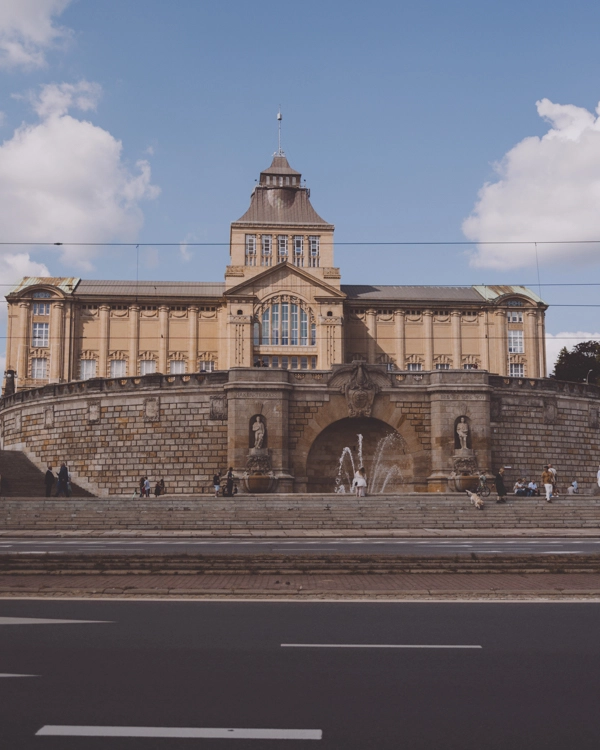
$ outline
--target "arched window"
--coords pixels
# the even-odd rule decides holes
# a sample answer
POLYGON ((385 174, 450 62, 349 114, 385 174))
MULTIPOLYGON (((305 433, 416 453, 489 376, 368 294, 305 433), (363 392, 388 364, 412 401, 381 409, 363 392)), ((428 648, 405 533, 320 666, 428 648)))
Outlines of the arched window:
POLYGON ((254 345, 273 346, 316 346, 316 324, 312 310, 299 300, 295 298, 275 297, 259 309, 255 318, 254 335, 254 345))

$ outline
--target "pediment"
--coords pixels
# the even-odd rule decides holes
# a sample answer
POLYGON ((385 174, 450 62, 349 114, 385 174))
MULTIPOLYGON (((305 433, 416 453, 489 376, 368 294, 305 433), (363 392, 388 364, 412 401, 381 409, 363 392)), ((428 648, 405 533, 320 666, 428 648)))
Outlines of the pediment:
POLYGON ((225 297, 254 297, 262 299, 273 293, 288 291, 293 291, 307 298, 323 297, 331 299, 342 300, 347 297, 344 293, 303 269, 286 263, 279 263, 231 288, 225 292, 225 297))

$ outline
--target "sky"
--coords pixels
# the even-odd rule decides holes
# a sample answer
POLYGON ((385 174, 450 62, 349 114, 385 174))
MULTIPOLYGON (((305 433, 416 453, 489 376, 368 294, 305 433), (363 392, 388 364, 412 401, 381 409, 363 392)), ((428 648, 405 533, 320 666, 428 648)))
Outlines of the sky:
MULTIPOLYGON (((305 0, 301 3, 191 0, 2 0, 0 7, 0 281, 3 291, 25 274, 117 279, 222 280, 228 257, 229 225, 245 212, 255 181, 277 150, 277 110, 282 110, 282 145, 291 165, 306 178, 316 212, 336 226, 336 261, 345 284, 527 284, 551 305, 547 317, 549 361, 553 361, 561 346, 600 336, 600 257, 600 237, 600 5, 589 0, 488 2, 305 0), (80 243, 140 243, 140 247, 84 246, 80 243)), ((6 331, 6 307, 0 308, 0 330, 6 331)))

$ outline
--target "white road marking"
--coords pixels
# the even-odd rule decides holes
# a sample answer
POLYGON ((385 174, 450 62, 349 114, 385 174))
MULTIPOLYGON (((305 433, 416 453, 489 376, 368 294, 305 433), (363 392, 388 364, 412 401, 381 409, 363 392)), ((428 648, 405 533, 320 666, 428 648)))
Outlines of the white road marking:
POLYGON ((92 624, 105 623, 109 624, 114 621, 102 621, 55 619, 39 618, 9 617, 0 617, 0 625, 32 625, 67 624, 92 624))
POLYGON ((38 675, 21 674, 1 673, 0 674, 0 678, 13 678, 34 677, 38 677, 38 675))
POLYGON ((293 644, 283 643, 280 647, 287 648, 343 648, 366 649, 482 649, 482 645, 444 645, 422 644, 293 644))
POLYGON ((132 727, 45 725, 37 732, 36 736, 120 737, 171 738, 245 739, 280 740, 322 740, 322 730, 312 729, 260 729, 238 728, 188 728, 166 727, 132 727))

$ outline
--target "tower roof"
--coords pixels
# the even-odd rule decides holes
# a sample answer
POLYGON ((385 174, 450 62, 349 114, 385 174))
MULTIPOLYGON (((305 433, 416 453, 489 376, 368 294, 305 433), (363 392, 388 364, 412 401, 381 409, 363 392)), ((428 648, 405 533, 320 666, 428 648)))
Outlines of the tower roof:
POLYGON ((261 172, 261 184, 263 175, 294 175, 300 178, 302 174, 291 168, 285 155, 283 154, 274 154, 272 162, 269 168, 261 172))

